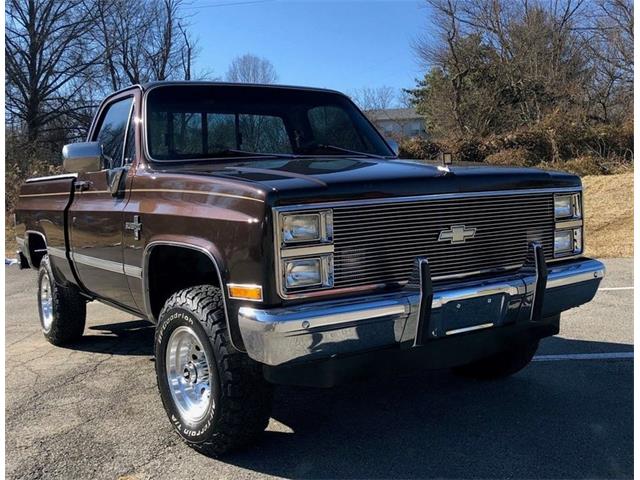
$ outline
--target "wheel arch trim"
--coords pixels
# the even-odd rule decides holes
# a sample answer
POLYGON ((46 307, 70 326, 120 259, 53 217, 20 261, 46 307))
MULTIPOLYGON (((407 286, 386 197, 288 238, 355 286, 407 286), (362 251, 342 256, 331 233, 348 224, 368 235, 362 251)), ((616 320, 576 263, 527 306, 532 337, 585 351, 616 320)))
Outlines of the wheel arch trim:
POLYGON ((41 237, 44 243, 45 249, 48 249, 48 242, 46 236, 43 232, 36 230, 25 230, 24 237, 24 249, 23 254, 26 255, 30 266, 33 268, 34 266, 33 260, 31 254, 30 238, 33 234, 41 237))
POLYGON ((142 276, 141 274, 143 293, 143 307, 148 319, 153 323, 156 324, 158 320, 153 314, 151 306, 151 299, 149 283, 149 263, 153 249, 158 246, 169 246, 193 250, 205 255, 212 264, 217 276, 223 301, 224 314, 227 327, 230 334, 229 337, 234 348, 243 351, 236 345, 234 345, 229 312, 228 302, 228 298, 225 292, 225 288, 224 275, 225 271, 220 267, 224 265, 219 259, 219 255, 215 246, 206 240, 194 239, 188 241, 184 240, 164 239, 157 239, 149 242, 145 247, 143 254, 142 276))

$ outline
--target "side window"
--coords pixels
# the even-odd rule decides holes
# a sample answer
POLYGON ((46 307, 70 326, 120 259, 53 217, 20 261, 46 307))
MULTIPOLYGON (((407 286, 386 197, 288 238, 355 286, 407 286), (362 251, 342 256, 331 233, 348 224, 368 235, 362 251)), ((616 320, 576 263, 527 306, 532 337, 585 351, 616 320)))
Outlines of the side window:
POLYGON ((116 102, 108 106, 106 111, 103 115, 97 134, 94 135, 94 141, 98 142, 102 145, 104 160, 103 168, 108 169, 116 168, 123 165, 123 147, 128 118, 130 115, 133 98, 127 98, 116 102))
POLYGON ((132 109, 131 114, 131 118, 129 121, 129 126, 126 138, 125 154, 124 163, 126 165, 131 164, 136 154, 135 143, 135 125, 133 120, 134 116, 134 112, 132 109))

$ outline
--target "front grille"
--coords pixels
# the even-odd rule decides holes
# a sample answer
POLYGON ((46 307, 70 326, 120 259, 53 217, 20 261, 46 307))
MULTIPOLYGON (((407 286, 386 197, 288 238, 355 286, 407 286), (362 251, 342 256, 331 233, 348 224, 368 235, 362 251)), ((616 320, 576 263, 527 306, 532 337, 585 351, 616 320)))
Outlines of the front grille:
POLYGON ((334 208, 334 288, 405 282, 409 279, 415 257, 423 256, 429 259, 432 277, 436 283, 450 276, 465 276, 518 267, 524 263, 529 243, 536 240, 542 244, 547 260, 553 259, 554 217, 553 192, 540 194, 483 196, 446 199, 424 199, 402 202, 344 206, 334 208), (441 232, 460 225, 476 229, 475 236, 462 243, 453 244, 449 241, 437 241, 441 232))

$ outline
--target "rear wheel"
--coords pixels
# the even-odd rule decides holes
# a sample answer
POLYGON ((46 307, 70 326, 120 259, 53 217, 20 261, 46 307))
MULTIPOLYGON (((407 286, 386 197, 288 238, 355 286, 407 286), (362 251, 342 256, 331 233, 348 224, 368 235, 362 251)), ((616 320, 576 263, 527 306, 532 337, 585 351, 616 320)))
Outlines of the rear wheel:
POLYGON ((509 376, 518 372, 527 366, 533 358, 538 348, 539 339, 519 343, 507 349, 489 357, 464 365, 453 368, 454 373, 466 377, 489 380, 501 378, 509 376))
POLYGON ((71 343, 81 338, 84 330, 86 318, 86 301, 80 294, 77 288, 71 285, 63 286, 56 283, 48 255, 46 255, 41 259, 38 275, 38 303, 41 326, 45 338, 51 343, 58 346, 71 343))
POLYGON ((156 372, 159 390, 166 411, 177 432, 188 445, 206 454, 215 456, 246 445, 255 440, 267 426, 270 415, 272 396, 271 386, 264 380, 260 366, 245 354, 234 349, 229 340, 221 291, 213 286, 205 285, 186 289, 176 293, 167 301, 159 317, 155 339, 156 372))

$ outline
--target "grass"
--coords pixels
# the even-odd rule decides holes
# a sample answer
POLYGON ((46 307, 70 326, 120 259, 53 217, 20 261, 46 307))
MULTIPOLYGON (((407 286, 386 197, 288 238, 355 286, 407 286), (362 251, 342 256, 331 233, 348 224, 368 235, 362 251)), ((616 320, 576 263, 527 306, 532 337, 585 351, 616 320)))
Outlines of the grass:
POLYGON ((593 257, 603 258, 610 257, 633 257, 633 172, 618 175, 596 176, 587 176, 583 178, 584 196, 586 254, 593 257))
MULTIPOLYGON (((586 255, 602 258, 611 257, 633 257, 633 173, 626 173, 617 175, 597 176, 587 176, 583 178, 583 182, 585 194, 584 205, 586 221, 586 255)), ((17 247, 14 230, 7 220, 5 232, 5 248, 6 256, 14 258, 17 247)))
POLYGON ((5 258, 15 258, 18 247, 17 243, 15 239, 15 230, 12 223, 12 220, 8 219, 9 215, 8 214, 5 223, 5 258))

